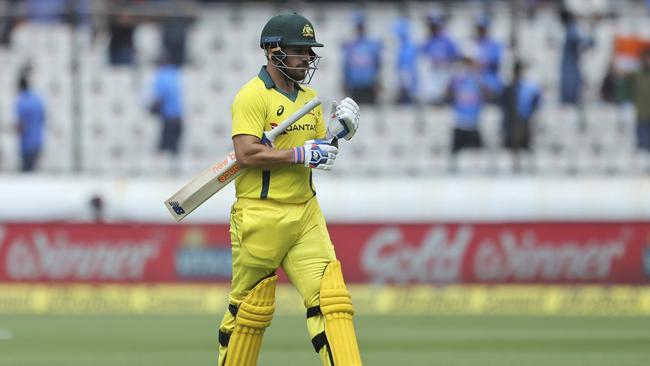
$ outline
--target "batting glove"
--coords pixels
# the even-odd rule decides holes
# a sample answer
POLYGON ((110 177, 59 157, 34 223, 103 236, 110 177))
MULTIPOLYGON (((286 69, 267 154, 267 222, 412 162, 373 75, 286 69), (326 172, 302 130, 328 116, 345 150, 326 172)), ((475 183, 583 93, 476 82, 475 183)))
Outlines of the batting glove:
POLYGON ((333 167, 334 161, 338 153, 338 149, 336 147, 332 146, 325 140, 307 140, 303 146, 293 148, 293 162, 297 164, 304 164, 305 167, 309 167, 314 169, 331 170, 333 167))
POLYGON ((327 139, 338 138, 344 138, 349 141, 355 134, 358 127, 360 114, 358 105, 351 98, 347 97, 340 102, 337 103, 330 116, 327 128, 327 139))

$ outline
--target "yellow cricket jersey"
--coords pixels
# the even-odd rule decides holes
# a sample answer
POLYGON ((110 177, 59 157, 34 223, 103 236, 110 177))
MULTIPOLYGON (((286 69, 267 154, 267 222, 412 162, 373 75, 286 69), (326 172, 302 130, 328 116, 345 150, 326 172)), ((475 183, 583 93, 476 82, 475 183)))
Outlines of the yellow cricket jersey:
MULTIPOLYGON (((288 95, 277 88, 264 66, 256 77, 249 81, 240 89, 231 106, 232 120, 232 136, 243 134, 252 135, 261 139, 264 131, 269 131, 290 116, 306 103, 317 95, 313 89, 296 84, 293 95, 288 95)), ((287 203, 304 203, 316 194, 312 181, 311 169, 296 163, 266 170, 258 168, 247 168, 236 178, 236 197, 243 198, 269 199, 287 203)), ((321 105, 297 121, 275 140, 274 147, 278 149, 288 149, 303 145, 306 140, 326 137, 326 132, 321 105)))

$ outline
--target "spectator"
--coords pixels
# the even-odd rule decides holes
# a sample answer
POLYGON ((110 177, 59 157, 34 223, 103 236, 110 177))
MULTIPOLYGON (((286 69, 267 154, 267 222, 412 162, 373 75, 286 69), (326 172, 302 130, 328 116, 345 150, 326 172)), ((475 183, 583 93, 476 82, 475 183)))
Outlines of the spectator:
POLYGON ((633 101, 636 109, 636 124, 637 146, 640 150, 644 150, 650 153, 650 46, 643 51, 641 58, 641 69, 629 76, 633 101))
POLYGON ((632 100, 631 80, 628 76, 636 69, 636 66, 627 65, 623 66, 613 58, 612 58, 609 63, 605 77, 604 77, 600 86, 600 95, 602 100, 607 103, 617 104, 621 106, 632 100))
POLYGON ((180 67, 184 65, 186 61, 186 48, 187 32, 193 21, 191 14, 193 10, 192 6, 192 2, 175 0, 171 4, 172 15, 164 17, 161 24, 162 30, 162 50, 169 56, 172 63, 180 67))
POLYGON ((128 66, 133 65, 135 58, 134 34, 138 20, 135 15, 129 13, 129 8, 126 6, 124 1, 111 2, 109 7, 108 22, 109 44, 109 61, 112 66, 128 66))
POLYGON ((104 222, 104 201, 101 195, 95 194, 90 197, 89 204, 91 210, 94 223, 100 223, 104 222))
POLYGON ((399 86, 398 87, 398 94, 396 102, 399 104, 412 104, 416 97, 418 86, 417 53, 417 47, 411 38, 410 31, 410 21, 406 18, 401 16, 397 21, 394 27, 394 31, 398 39, 399 45, 397 55, 397 69, 399 86))
POLYGON ((67 6, 66 13, 64 17, 66 23, 74 27, 79 26, 84 26, 90 29, 95 32, 93 21, 92 9, 93 5, 91 4, 93 0, 69 0, 67 6))
POLYGON ((24 20, 31 22, 52 24, 63 23, 71 24, 84 23, 89 23, 90 13, 90 0, 27 0, 23 1, 19 0, 11 0, 9 1, 23 6, 16 6, 14 11, 18 11, 24 16, 24 20))
POLYGON ((22 162, 21 171, 26 172, 30 172, 35 170, 43 145, 44 126, 46 120, 44 103, 42 99, 38 94, 31 90, 29 83, 29 71, 23 71, 19 79, 18 86, 18 97, 15 104, 15 110, 17 122, 17 128, 20 138, 20 153, 22 162))
POLYGON ((465 56, 460 59, 462 67, 450 80, 447 90, 447 100, 452 104, 455 117, 455 122, 453 130, 453 138, 452 153, 456 153, 462 149, 469 148, 481 148, 483 144, 479 129, 480 113, 488 92, 482 81, 477 60, 469 56, 465 56))
POLYGON ((440 15, 435 14, 427 17, 427 22, 429 35, 425 43, 421 46, 420 50, 430 62, 431 68, 431 79, 424 83, 427 89, 423 91, 425 100, 437 104, 444 102, 446 86, 448 85, 451 75, 452 66, 459 56, 457 45, 453 40, 444 33, 444 27, 445 19, 440 15))
POLYGON ((159 152, 163 153, 168 152, 173 158, 177 157, 179 150, 179 140, 182 134, 183 116, 182 86, 181 79, 181 71, 178 66, 170 62, 168 57, 163 57, 159 67, 154 77, 153 88, 153 101, 150 107, 151 112, 155 114, 159 117, 161 124, 161 132, 159 146, 159 152))
POLYGON ((68 9, 68 0, 26 0, 25 3, 26 6, 27 20, 35 22, 48 23, 57 23, 62 21, 68 9))
POLYGON ((357 14, 354 19, 356 27, 356 39, 343 43, 344 92, 360 104, 375 104, 380 85, 379 79, 380 75, 382 43, 377 40, 366 37, 366 23, 364 14, 357 14))
POLYGON ((608 103, 617 104, 623 101, 623 97, 621 95, 621 89, 624 79, 615 64, 614 60, 610 60, 608 67, 607 72, 601 84, 600 89, 600 96, 603 101, 608 103))
POLYGON ((19 4, 19 0, 5 0, 0 2, 0 24, 0 46, 10 46, 11 42, 11 36, 14 29, 17 25, 19 21, 19 17, 15 14, 18 10, 19 4))
POLYGON ((486 16, 481 16, 476 21, 476 45, 478 49, 478 55, 481 74, 485 85, 489 88, 491 95, 495 96, 499 95, 503 86, 500 74, 500 67, 502 58, 503 48, 502 44, 496 40, 492 39, 489 34, 490 19, 486 16))
MULTIPOLYGON (((502 129, 504 145, 507 148, 517 152, 521 150, 530 150, 532 123, 532 118, 539 107, 541 102, 541 94, 539 86, 532 81, 525 78, 525 67, 521 61, 516 61, 514 67, 513 78, 510 84, 505 87, 501 96, 502 122, 502 129)), ((519 170, 520 166, 518 161, 516 161, 515 170, 519 170)))
POLYGON ((580 63, 581 53, 587 48, 592 46, 593 42, 589 39, 580 35, 574 15, 567 8, 560 11, 560 18, 565 30, 565 38, 562 51, 561 62, 560 99, 561 103, 575 106, 579 106, 581 101, 582 81, 582 76, 580 68, 580 63))

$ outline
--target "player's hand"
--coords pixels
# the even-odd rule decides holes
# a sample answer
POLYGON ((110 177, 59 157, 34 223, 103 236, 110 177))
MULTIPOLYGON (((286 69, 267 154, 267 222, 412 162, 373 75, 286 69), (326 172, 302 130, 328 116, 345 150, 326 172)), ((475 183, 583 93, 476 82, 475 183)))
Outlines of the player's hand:
POLYGON ((293 162, 297 164, 304 164, 305 167, 309 167, 314 169, 331 170, 333 167, 334 161, 338 153, 338 149, 334 146, 330 145, 326 140, 307 140, 303 146, 293 148, 293 162))
POLYGON ((359 108, 356 102, 347 96, 342 102, 337 103, 330 116, 327 128, 327 139, 338 138, 344 138, 349 141, 355 134, 358 128, 360 112, 359 114, 359 108))

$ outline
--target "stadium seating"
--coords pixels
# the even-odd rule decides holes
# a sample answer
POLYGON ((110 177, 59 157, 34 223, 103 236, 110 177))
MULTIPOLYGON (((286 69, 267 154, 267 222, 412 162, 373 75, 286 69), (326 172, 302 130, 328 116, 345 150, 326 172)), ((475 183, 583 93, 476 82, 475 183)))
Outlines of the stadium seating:
MULTIPOLYGON (((362 126, 352 144, 342 143, 342 151, 336 174, 357 175, 390 175, 396 173, 412 175, 469 174, 513 174, 517 172, 534 172, 538 174, 640 174, 647 170, 648 156, 634 149, 633 112, 618 107, 603 105, 597 99, 597 87, 608 64, 613 30, 650 34, 650 23, 633 19, 606 19, 593 31, 598 46, 591 51, 584 65, 589 89, 585 116, 557 104, 559 46, 558 20, 551 11, 541 11, 535 20, 517 23, 521 50, 530 64, 531 74, 544 85, 544 103, 533 128, 533 150, 517 157, 501 148, 501 114, 496 106, 488 106, 482 115, 481 131, 485 144, 484 150, 461 152, 453 165, 449 154, 453 114, 449 109, 423 105, 407 107, 393 105, 395 80, 394 69, 396 41, 388 25, 399 15, 397 7, 368 4, 369 33, 382 39, 385 45, 381 101, 376 107, 362 106, 362 126)), ((0 75, 0 169, 10 171, 18 168, 16 138, 10 127, 13 122, 13 101, 18 70, 28 61, 34 65, 34 87, 46 97, 48 116, 47 141, 41 169, 54 173, 67 173, 78 165, 88 174, 168 174, 156 151, 160 128, 156 119, 147 112, 146 97, 160 49, 160 29, 152 23, 141 24, 136 30, 137 65, 132 68, 112 68, 106 62, 107 37, 103 35, 92 42, 87 28, 75 33, 65 26, 22 23, 14 32, 12 49, 0 49, 0 61, 4 68, 0 75), (73 40, 80 46, 80 71, 78 81, 70 71, 73 40), (80 104, 76 115, 75 94, 77 84, 80 104)), ((188 64, 184 69, 185 126, 179 163, 181 175, 193 175, 210 164, 225 151, 230 150, 229 106, 236 90, 256 73, 264 60, 258 45, 259 28, 274 11, 273 7, 256 4, 255 12, 247 12, 245 7, 215 7, 204 10, 189 33, 188 64)), ((313 83, 323 99, 325 111, 329 109, 329 100, 342 98, 339 45, 351 33, 353 8, 347 5, 329 9, 325 17, 315 5, 304 10, 314 21, 318 38, 328 46, 321 53, 325 56, 313 83)), ((479 13, 476 7, 464 5, 453 8, 448 30, 466 44, 471 36, 473 16, 479 13)), ((424 36, 423 15, 430 11, 431 4, 413 3, 407 9, 413 20, 413 36, 419 40, 424 36)), ((511 24, 506 12, 494 12, 493 34, 506 42, 511 24)), ((508 55, 504 62, 506 67, 512 61, 508 55)))

